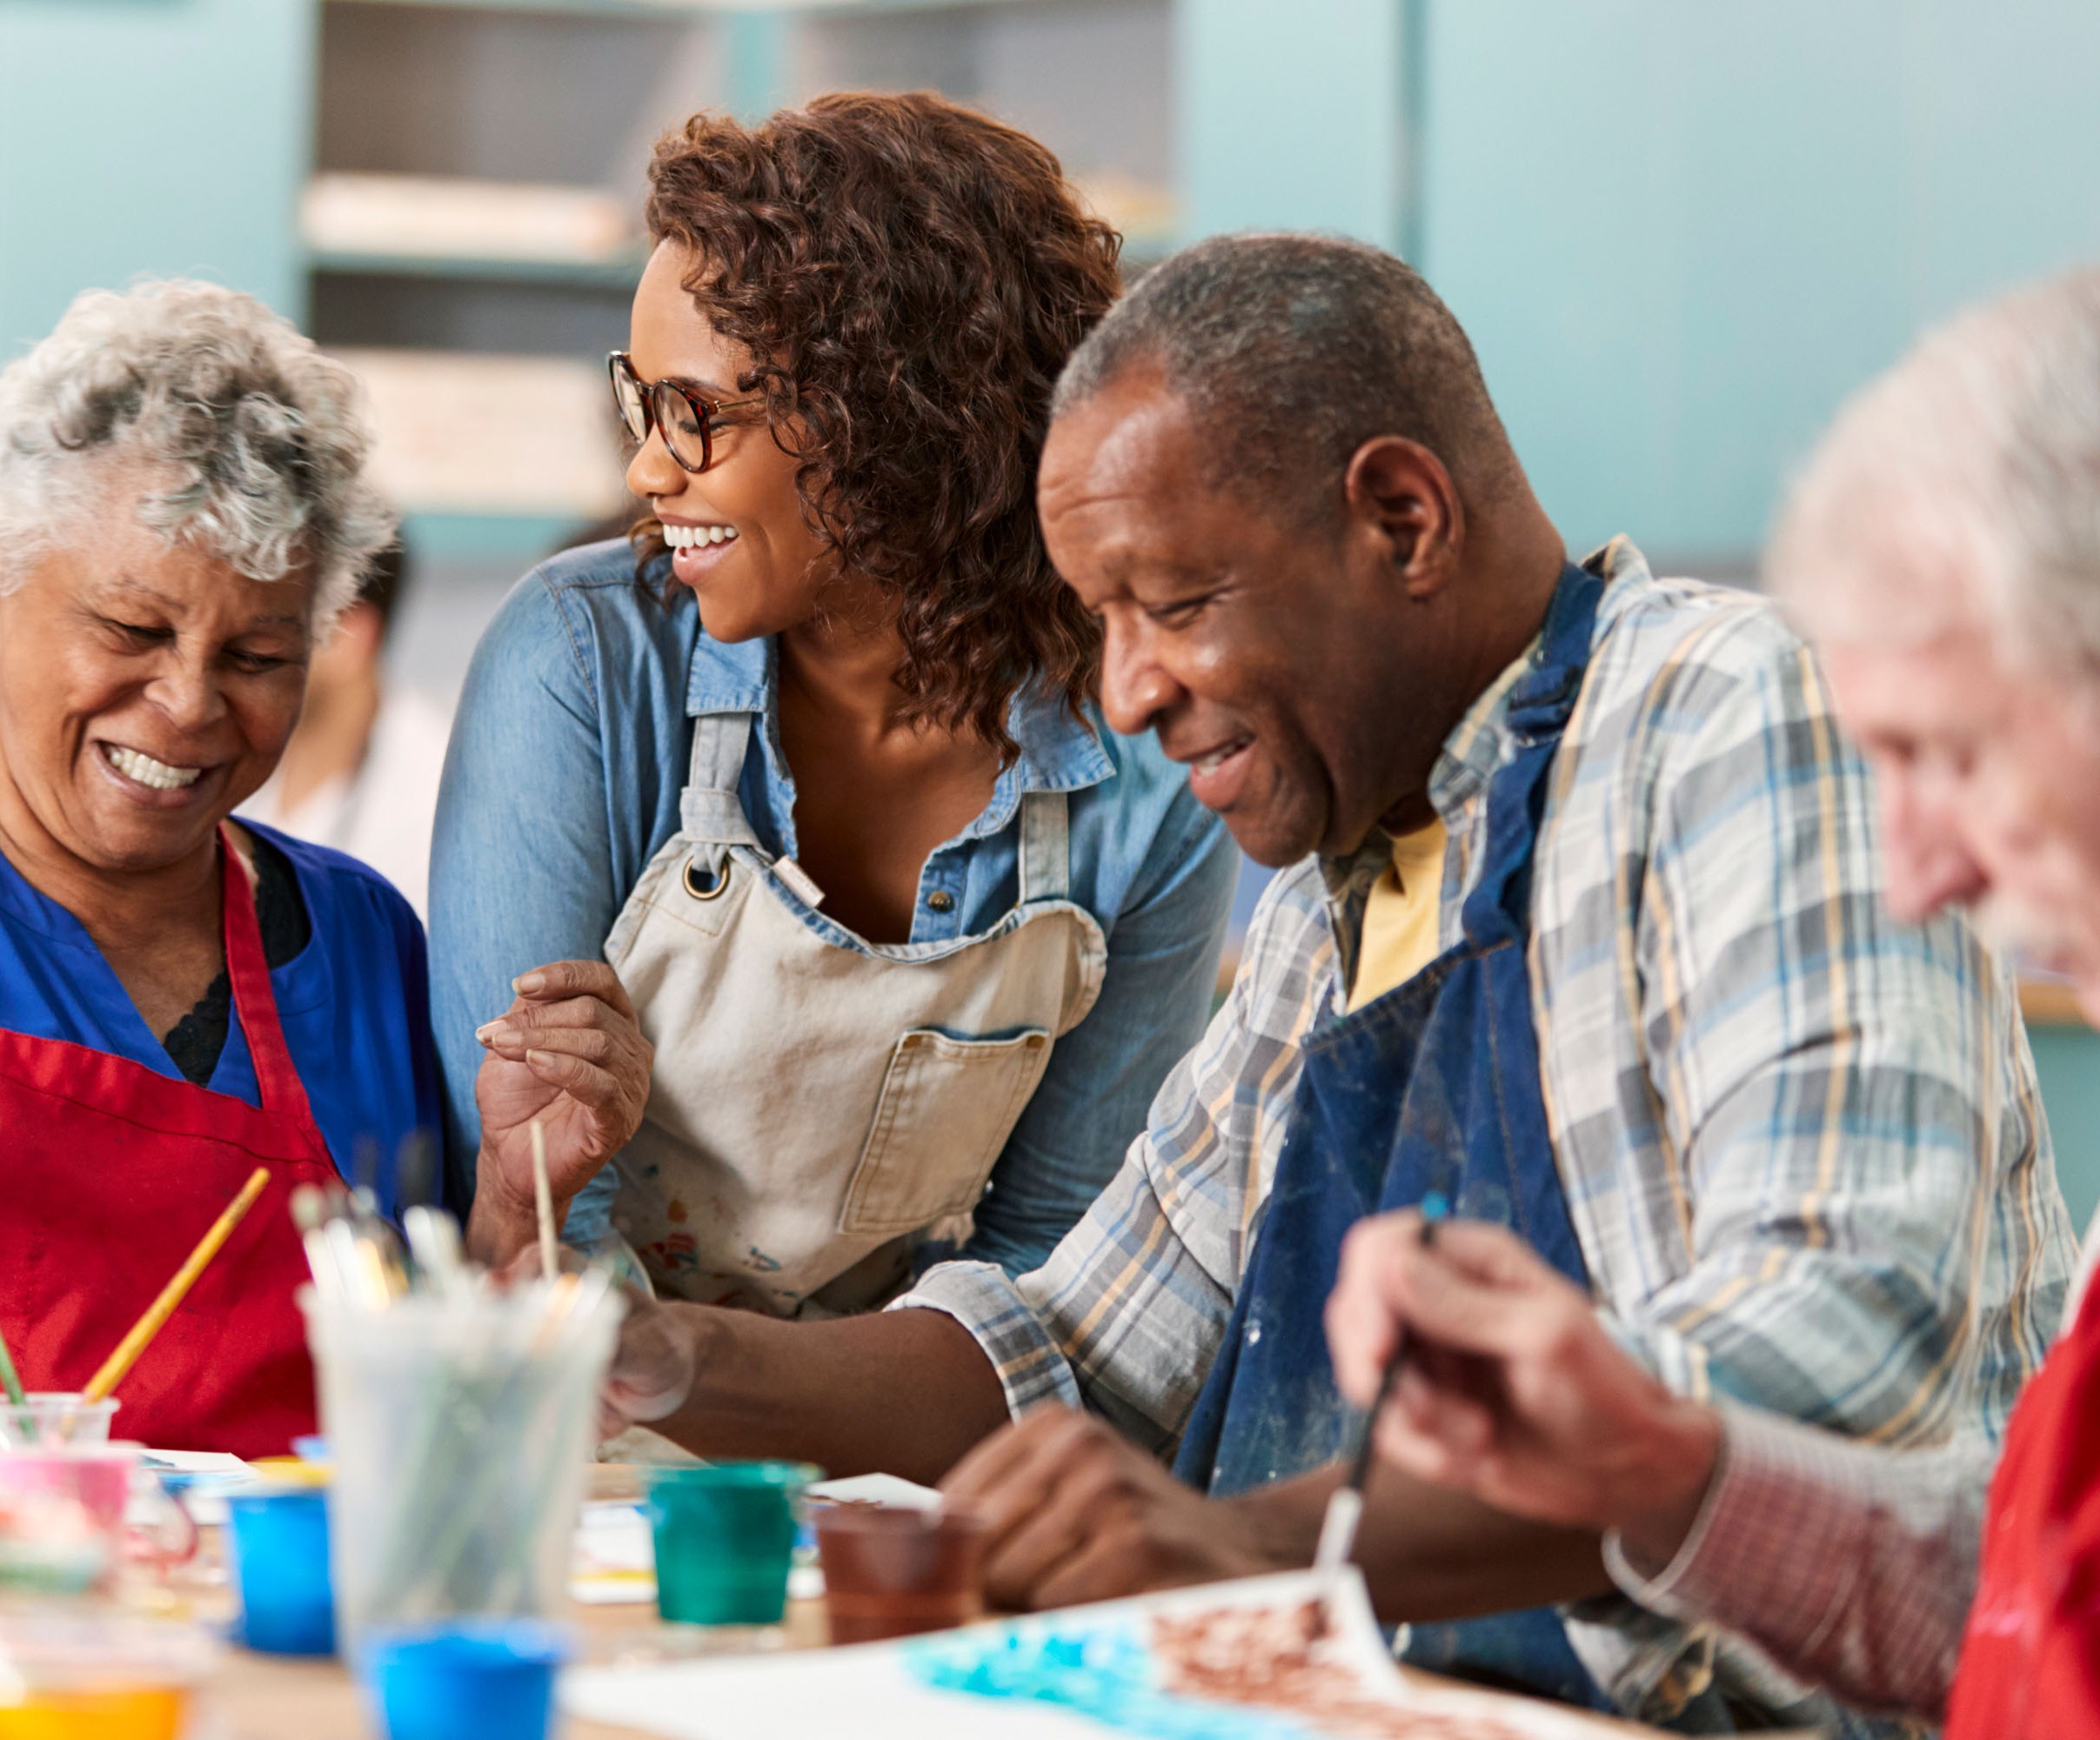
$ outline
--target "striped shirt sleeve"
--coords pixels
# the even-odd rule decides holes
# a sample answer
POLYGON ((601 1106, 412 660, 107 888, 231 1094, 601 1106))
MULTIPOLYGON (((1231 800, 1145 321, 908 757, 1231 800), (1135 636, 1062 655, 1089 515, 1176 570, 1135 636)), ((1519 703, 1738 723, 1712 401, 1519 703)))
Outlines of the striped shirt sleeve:
POLYGON ((1726 1407, 1722 1456, 1696 1523, 1675 1560, 1653 1576, 1635 1566, 1615 1534, 1605 1541, 1605 1563, 1622 1590, 1648 1610, 1689 1623, 1715 1622, 1752 1640, 1782 1670, 1859 1708, 1936 1722, 1949 1691, 1978 1572, 1983 1517, 1992 1452, 1973 1439, 1959 1449, 1891 1453, 1756 1410, 1726 1407))

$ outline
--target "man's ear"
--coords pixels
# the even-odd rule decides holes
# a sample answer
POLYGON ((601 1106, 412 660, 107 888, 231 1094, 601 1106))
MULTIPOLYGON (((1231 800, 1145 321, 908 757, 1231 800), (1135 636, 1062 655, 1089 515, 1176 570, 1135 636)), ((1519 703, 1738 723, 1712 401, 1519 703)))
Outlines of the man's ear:
POLYGON ((1380 436, 1365 442, 1352 457, 1344 478, 1346 511, 1354 530, 1381 547, 1384 560, 1401 579, 1410 596, 1426 599, 1441 589, 1455 571, 1465 533, 1464 507, 1447 469, 1435 453, 1419 443, 1400 436, 1380 436))

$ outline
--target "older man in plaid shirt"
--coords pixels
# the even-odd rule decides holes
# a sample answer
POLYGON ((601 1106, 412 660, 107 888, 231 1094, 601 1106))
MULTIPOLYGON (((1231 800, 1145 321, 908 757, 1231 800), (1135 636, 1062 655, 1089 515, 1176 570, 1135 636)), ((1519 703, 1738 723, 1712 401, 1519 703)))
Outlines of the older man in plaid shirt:
MULTIPOLYGON (((1037 1605, 1306 1563, 1336 1469, 1340 1423, 1318 1328, 1342 1223, 1447 1181, 1461 1216, 1509 1223, 1608 1313, 1612 1332, 1674 1395, 1733 1396, 1868 1441, 1910 1444, 1990 1442, 2057 1326, 2071 1247, 2009 975, 1956 916, 1907 925, 1888 910, 1866 770, 1841 734, 1816 662, 1762 600, 1693 582, 1658 580, 1625 541, 1570 565, 1508 445, 1462 333, 1418 278, 1376 251, 1303 238, 1207 243, 1160 268, 1111 314, 1067 371, 1042 472, 1045 530, 1061 572, 1106 622, 1103 706, 1118 729, 1154 728, 1254 856, 1286 863, 1253 922, 1236 984, 1204 1041, 1167 1082, 1118 1179, 1040 1270, 1015 1282, 987 1266, 942 1264, 873 1322, 752 1326, 688 1314, 701 1375, 669 1430, 699 1449, 793 1451, 831 1464, 939 1473, 1001 1411, 1026 1416, 964 1457, 947 1489, 993 1520, 994 1592, 1037 1605), (1366 1034, 1373 1065, 1335 1065, 1366 1034)), ((1372 1482, 1360 1553, 1386 1616, 1418 1622, 1525 1609, 1507 1635, 1455 1627, 1448 1660, 1702 1732, 1795 1719, 1869 1728, 1786 1674, 1751 1643, 1615 1597, 1594 1530, 1529 1523, 1389 1471, 1372 1482)))
MULTIPOLYGON (((1614 1577, 1649 1609, 1751 1636, 1794 1672, 1870 1708, 1935 1722, 1947 1710, 1950 1740, 2036 1740, 2100 1730, 2100 1613, 2091 1602, 2100 1516, 2089 1397, 2100 1362, 2100 1323, 2090 1302, 2020 1410, 1985 1521, 1993 1443, 1959 1435, 1948 1448, 1897 1455, 1729 1400, 1718 1409, 1671 1394, 1623 1360, 1584 1300, 1507 1239, 1481 1230, 1424 1252, 1410 1221, 1368 1222, 1351 1243, 1330 1315, 1338 1372, 1367 1400, 1400 1323, 1432 1353, 1381 1423, 1381 1439, 1402 1465, 1528 1515, 1605 1529, 1614 1577), (1471 1355, 1466 1397, 1438 1394, 1443 1355, 1471 1355)), ((1774 577, 1827 650, 1841 706, 1880 772, 1896 905, 1918 915, 1950 902, 1979 905, 2071 980, 2089 1016, 2100 1021, 2100 757, 2092 685, 2100 654, 2100 271, 2089 271, 1961 317, 1849 405, 1799 486, 1774 547, 1774 577)))

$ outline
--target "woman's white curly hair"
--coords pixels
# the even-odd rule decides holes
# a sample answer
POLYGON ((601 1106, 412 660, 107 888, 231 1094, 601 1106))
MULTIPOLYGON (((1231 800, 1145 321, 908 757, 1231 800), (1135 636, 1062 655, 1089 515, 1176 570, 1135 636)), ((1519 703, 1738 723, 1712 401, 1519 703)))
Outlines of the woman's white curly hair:
POLYGON ((126 291, 88 291, 77 297, 50 336, 0 372, 0 592, 14 589, 34 560, 55 549, 91 544, 106 506, 108 464, 139 464, 147 480, 137 518, 172 545, 180 539, 259 581, 311 570, 316 632, 352 600, 371 559, 393 539, 395 517, 363 476, 371 442, 355 377, 254 298, 204 282, 180 279, 144 282, 126 291))

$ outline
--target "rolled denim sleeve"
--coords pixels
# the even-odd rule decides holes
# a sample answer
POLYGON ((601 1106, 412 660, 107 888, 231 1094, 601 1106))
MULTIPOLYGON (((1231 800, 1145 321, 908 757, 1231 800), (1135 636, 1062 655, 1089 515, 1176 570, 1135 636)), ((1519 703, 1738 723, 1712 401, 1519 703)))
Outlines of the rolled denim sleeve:
POLYGON ((962 1258, 994 1263, 1014 1277, 1040 1267, 1114 1175, 1163 1081, 1203 1034, 1214 994, 1218 963, 1239 869, 1239 851, 1218 819, 1189 796, 1184 785, 1169 803, 1125 907, 1108 927, 1107 969, 1099 1000, 1080 1023, 1056 1043, 1045 1074, 1001 1154, 962 1258))
MULTIPOLYGON (((535 571, 512 592, 476 650, 450 741, 433 839, 431 897, 431 999, 444 1088, 448 1155, 471 1178, 480 1135, 473 1086, 484 1054, 474 1031, 511 1006, 512 979, 527 969, 561 959, 598 959, 618 910, 598 699, 578 637, 587 630, 535 571)), ((604 1172, 572 1204, 564 1237, 587 1245, 604 1235, 613 1179, 604 1172)))

